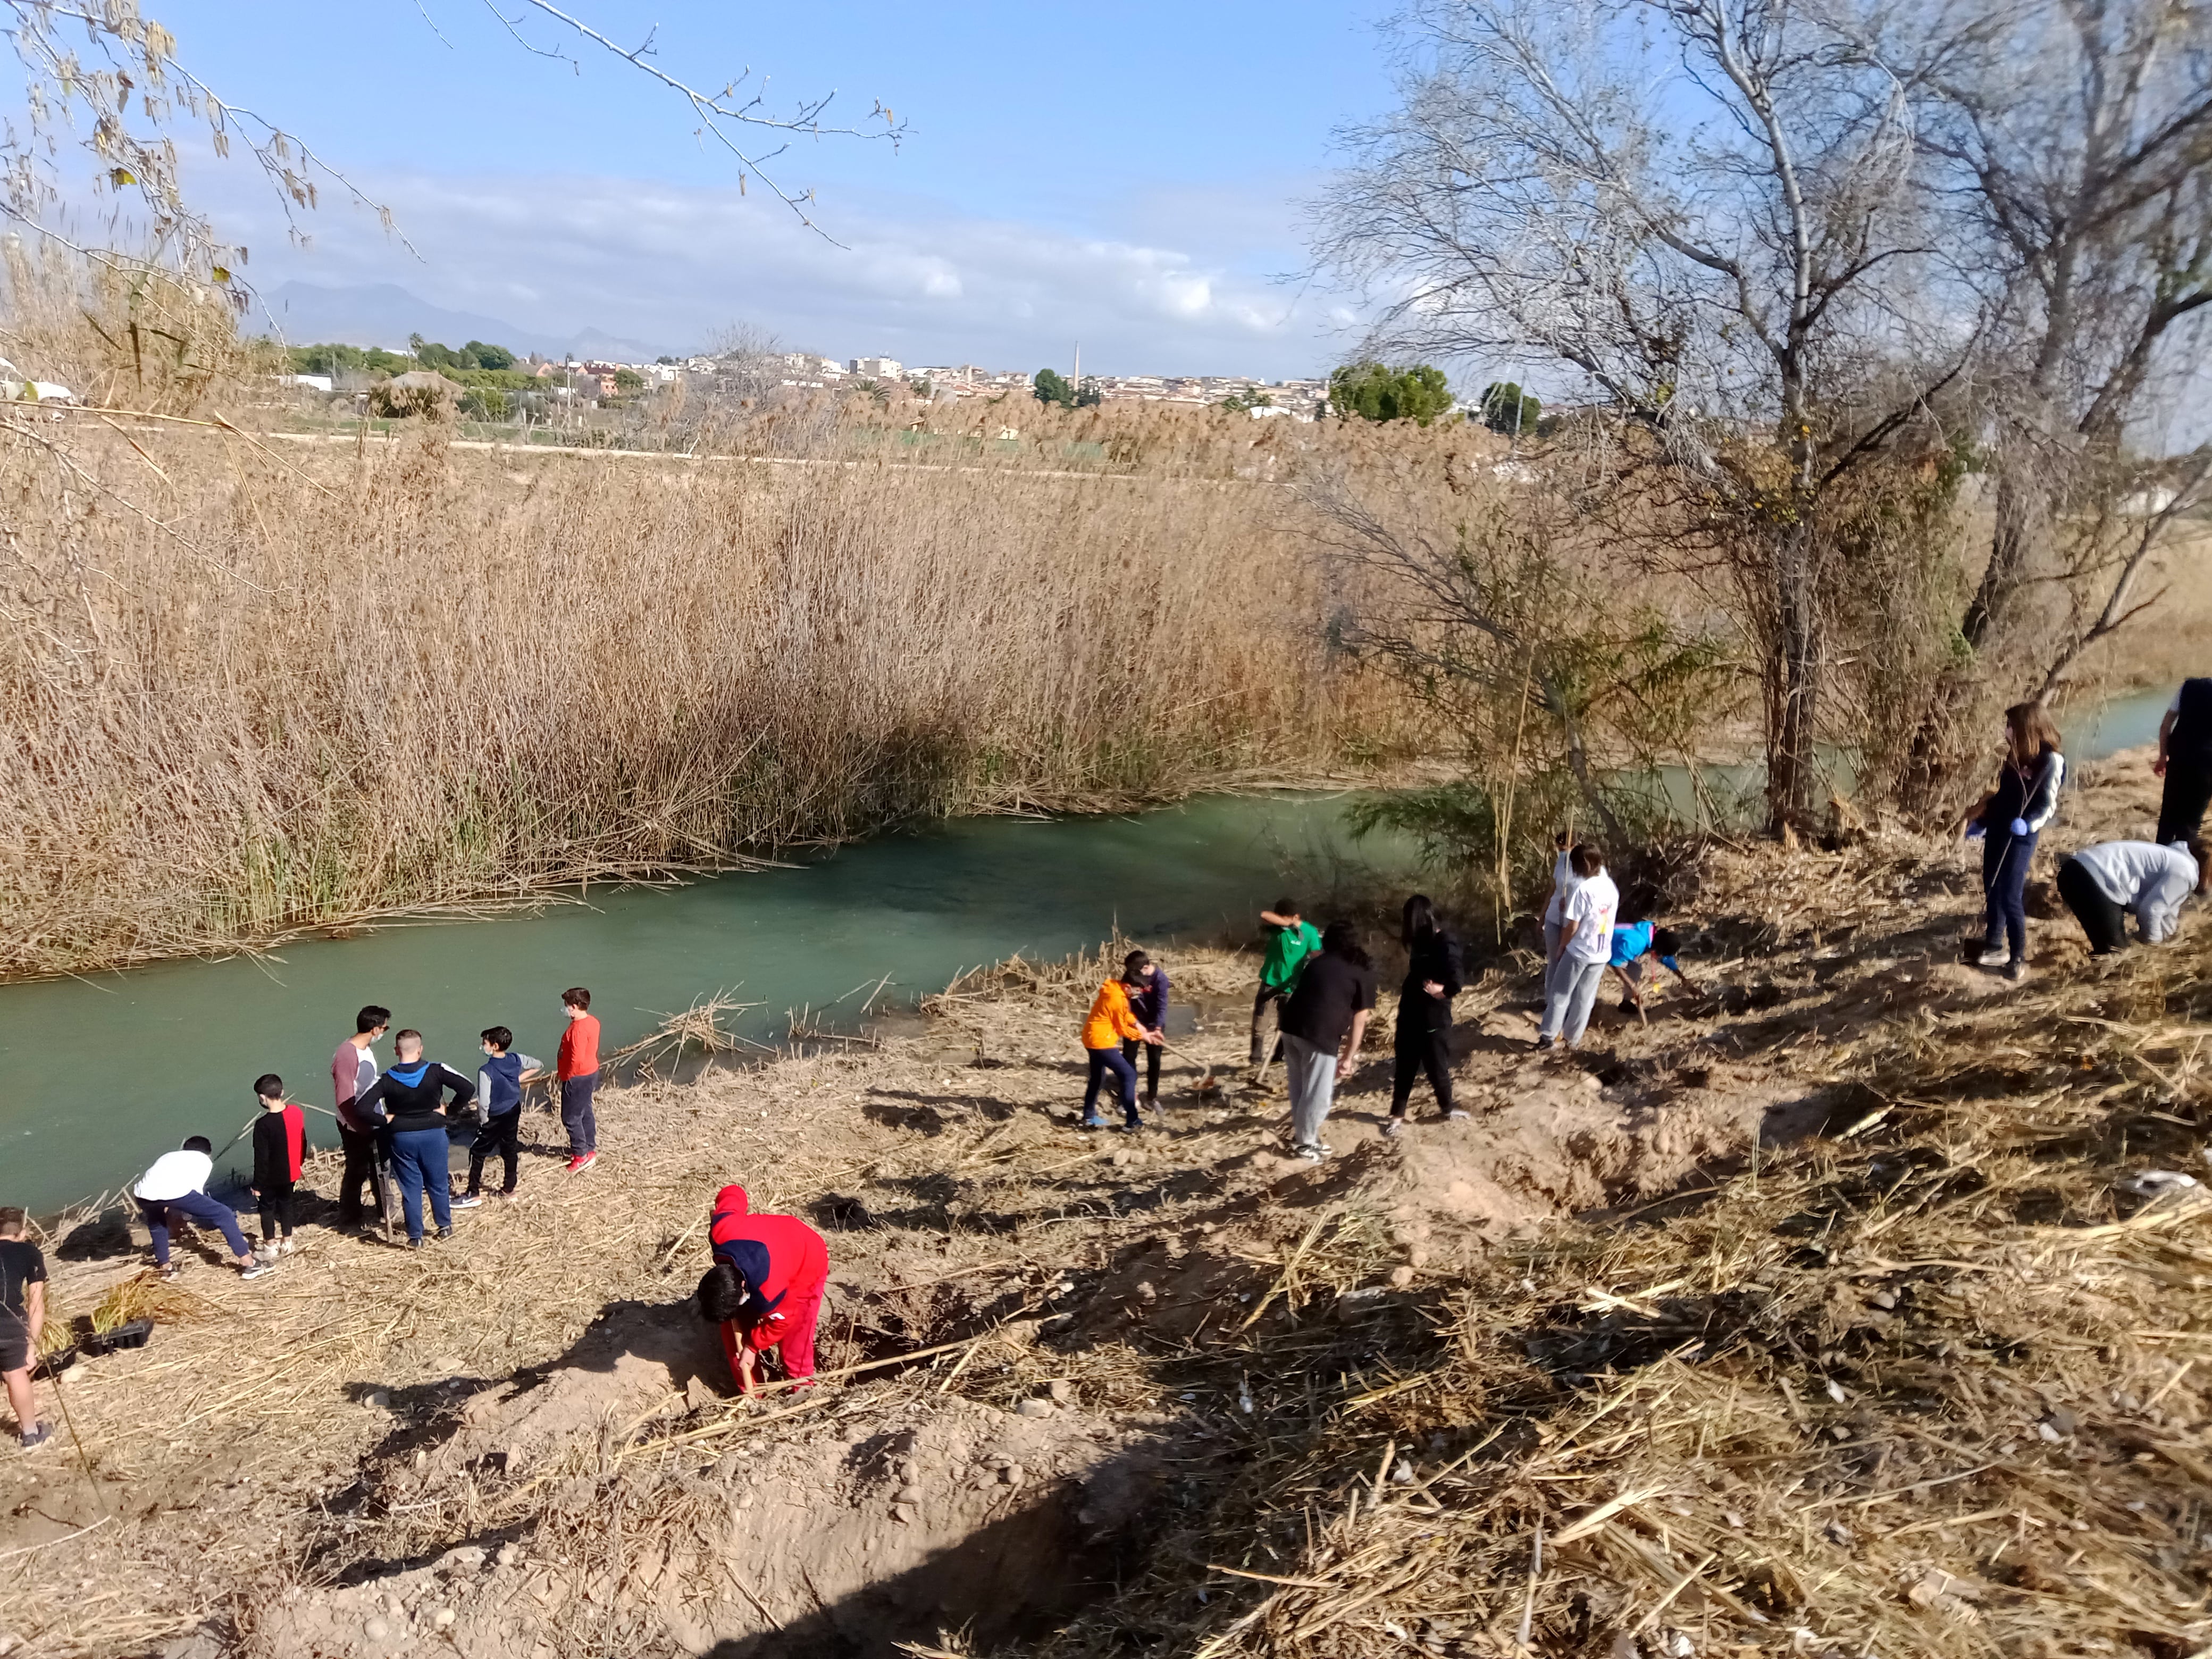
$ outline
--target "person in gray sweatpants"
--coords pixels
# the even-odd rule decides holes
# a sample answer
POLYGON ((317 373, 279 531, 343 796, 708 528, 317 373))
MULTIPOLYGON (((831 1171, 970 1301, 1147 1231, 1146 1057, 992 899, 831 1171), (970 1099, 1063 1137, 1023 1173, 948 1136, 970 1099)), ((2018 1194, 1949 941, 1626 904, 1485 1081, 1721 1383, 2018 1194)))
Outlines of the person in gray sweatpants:
POLYGON ((1590 843, 1576 846, 1571 856, 1574 883, 1562 898, 1560 941, 1547 973, 1546 1010, 1535 1047, 1548 1050, 1556 1042, 1570 1049, 1581 1040, 1609 961, 1613 932, 1620 902, 1618 889, 1605 872, 1601 851, 1590 843))
POLYGON ((1306 959, 1296 988, 1283 1009, 1279 1020, 1291 1103, 1293 1154, 1308 1162, 1319 1162, 1329 1150, 1318 1138, 1330 1109, 1336 1082, 1352 1075, 1376 1000, 1376 984, 1371 961, 1349 922, 1333 921, 1322 933, 1320 953, 1306 959))

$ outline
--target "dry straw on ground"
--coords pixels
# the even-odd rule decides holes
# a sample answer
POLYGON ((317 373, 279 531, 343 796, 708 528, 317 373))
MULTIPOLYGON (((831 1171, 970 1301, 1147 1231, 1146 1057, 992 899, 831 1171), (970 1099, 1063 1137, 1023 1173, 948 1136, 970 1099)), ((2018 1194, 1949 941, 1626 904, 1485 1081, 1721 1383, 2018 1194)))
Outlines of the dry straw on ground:
MULTIPOLYGON (((1120 950, 1051 968, 1012 963, 951 986, 919 1036, 610 1098, 601 1175, 568 1185, 533 1158, 522 1208, 469 1218, 459 1249, 422 1258, 327 1237, 270 1280, 240 1285, 204 1268, 208 1318, 82 1376, 72 1398, 93 1455, 131 1514, 54 1551, 57 1568, 100 1588, 75 1600, 32 1581, 0 1597, 0 1623, 90 1652, 125 1652, 209 1617, 253 1632, 351 1573, 407 1587, 411 1620, 464 1593, 569 1650, 633 1649, 747 1620, 752 1556, 720 1556, 768 1449, 827 1491, 864 1447, 954 1413, 1068 1390, 1085 1416, 1140 1443, 1152 1482, 1123 1583, 1003 1651, 1358 1656, 1958 1654, 2173 1659, 2204 1648, 2212 1473, 2204 1310, 2212 1211, 2190 1191, 2143 1197, 2147 1168, 2203 1174, 2207 938, 2093 966, 2060 925, 2039 923, 2036 976, 2018 990, 1954 963, 1970 884, 1940 849, 1882 837, 1841 854, 1713 853, 1698 872, 1693 968, 1724 984, 1721 1005, 1662 1002, 1648 1028, 1607 1021, 1579 1066, 1533 1062, 1516 992, 1486 984, 1460 1073, 1479 1121, 1374 1139, 1389 1072, 1378 1056, 1341 1099, 1334 1165, 1305 1172, 1272 1157, 1273 1115, 1175 1104, 1159 1137, 1098 1146, 1053 1124, 1081 1086, 1072 1038, 1087 991, 1120 950), (676 1353, 708 1195, 731 1176, 830 1230, 840 1289, 823 1346, 836 1385, 751 1411, 686 1392, 676 1353), (1461 1176, 1528 1181, 1506 1124, 1674 1122, 1740 1097, 1778 1140, 1715 1153, 1656 1194, 1616 1186, 1595 1213, 1509 1224, 1445 1189, 1461 1176), (276 1580, 264 1534, 157 1510, 251 1504, 287 1529, 276 1580), (410 1563, 512 1539, 520 1562, 441 1567, 432 1598, 410 1563), (562 1410, 568 1427, 530 1441, 472 1426, 562 1410)), ((1251 959, 1169 955, 1209 1012, 1198 1058, 1234 1057, 1251 959)), ((868 1519, 866 1492, 787 1514, 793 1549, 868 1519)), ((81 1483, 58 1473, 37 1500, 50 1520, 100 1521, 81 1483)), ((1604 1148, 1574 1128, 1551 1152, 1601 1172, 1604 1148)), ((991 1645, 908 1627, 907 1638, 961 1654, 991 1645)), ((2095 787, 2074 804, 2085 823, 2112 805, 2095 787)))

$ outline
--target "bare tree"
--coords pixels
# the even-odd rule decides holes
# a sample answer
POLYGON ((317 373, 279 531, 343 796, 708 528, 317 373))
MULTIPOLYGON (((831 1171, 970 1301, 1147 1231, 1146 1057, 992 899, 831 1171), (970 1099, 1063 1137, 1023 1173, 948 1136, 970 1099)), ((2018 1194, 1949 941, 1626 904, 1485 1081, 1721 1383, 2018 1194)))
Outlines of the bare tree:
POLYGON ((1355 158, 1318 210, 1319 257, 1376 296, 1383 345, 1564 371, 1657 438, 1665 465, 1691 477, 1754 552, 1765 590, 1753 622, 1766 656, 1769 817, 1776 825, 1811 814, 1824 668, 1822 506, 1838 480, 1881 452, 1966 362, 1973 324, 1918 299, 1930 246, 1915 184, 1920 103, 1958 46, 1934 29, 1912 37, 1937 46, 1897 56, 1859 16, 1807 0, 1421 0, 1402 26, 1399 112, 1382 124, 1345 135, 1355 158), (1748 467, 1722 465, 1716 433, 1759 433, 1748 467), (1887 370, 1899 360, 1936 364, 1900 393, 1887 370))
POLYGON ((2172 519, 2159 513, 2114 527, 2118 505, 2160 480, 2160 457, 2130 454, 2130 429, 2165 375, 2194 362, 2212 289, 2212 12, 2163 0, 2026 0, 2007 12, 2005 29, 1950 65, 1926 128, 1929 185, 1947 206, 1964 278, 1983 289, 1996 325, 1990 344, 1995 495, 1990 556, 1958 627, 1973 656, 1940 688, 1922 732, 1917 791, 1933 800, 1948 773, 1947 731, 1978 691, 2006 698, 2039 684, 2051 690, 2090 642, 2107 636, 2142 605, 2134 584, 2172 519), (2034 592, 2069 576, 2094 590, 2051 638, 2027 601, 2034 592), (2016 661, 1999 670, 1989 659, 2008 644, 2016 661))

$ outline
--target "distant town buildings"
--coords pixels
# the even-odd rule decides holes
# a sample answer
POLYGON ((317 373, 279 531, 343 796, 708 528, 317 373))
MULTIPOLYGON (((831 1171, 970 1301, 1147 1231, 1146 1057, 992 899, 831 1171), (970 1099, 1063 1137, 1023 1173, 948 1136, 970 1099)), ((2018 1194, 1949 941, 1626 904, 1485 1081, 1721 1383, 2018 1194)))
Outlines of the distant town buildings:
MULTIPOLYGON (((690 382, 726 395, 754 399, 787 389, 841 391, 861 386, 945 402, 1026 398, 1032 389, 1034 371, 992 369, 972 362, 909 366, 881 354, 839 360, 807 351, 705 354, 639 363, 543 359, 533 355, 514 362, 513 373, 543 391, 532 393, 563 405, 604 402, 690 382)), ((1195 408, 1230 408, 1259 418, 1313 419, 1326 409, 1329 383, 1322 379, 1267 380, 1252 375, 1084 375, 1079 390, 1107 404, 1146 404, 1195 408)), ((335 390, 356 392, 414 360, 401 354, 372 353, 386 361, 339 371, 335 390)), ((332 391, 332 375, 296 373, 281 379, 301 390, 332 391)))

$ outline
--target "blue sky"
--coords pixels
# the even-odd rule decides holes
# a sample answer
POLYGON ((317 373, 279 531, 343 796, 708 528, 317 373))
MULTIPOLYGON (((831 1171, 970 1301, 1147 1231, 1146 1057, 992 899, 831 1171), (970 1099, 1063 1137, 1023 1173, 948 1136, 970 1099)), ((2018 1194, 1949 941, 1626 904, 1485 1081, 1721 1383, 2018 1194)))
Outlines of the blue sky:
POLYGON ((1297 205, 1328 165, 1330 129, 1383 108, 1389 89, 1375 25, 1382 4, 1142 0, 1104 9, 987 1, 951 9, 835 0, 803 8, 742 8, 691 0, 575 0, 578 14, 628 46, 653 36, 659 65, 694 84, 718 86, 746 67, 766 76, 771 109, 835 88, 831 113, 860 121, 879 100, 909 124, 902 144, 804 139, 771 167, 783 185, 817 191, 819 221, 847 249, 807 236, 769 197, 736 194, 736 164, 693 136, 697 120, 676 96, 546 19, 525 21, 525 33, 574 61, 537 58, 517 45, 481 0, 365 0, 303 8, 288 0, 166 0, 149 9, 175 33, 184 60, 224 95, 295 130, 395 211, 421 262, 333 196, 304 222, 312 246, 289 248, 276 206, 246 168, 204 162, 194 170, 224 228, 251 246, 256 284, 398 283, 429 302, 558 334, 586 326, 677 346, 741 320, 838 356, 884 351, 914 362, 974 360, 1004 368, 1063 362, 1079 337, 1086 367, 1108 371, 1316 373, 1344 351, 1350 317, 1330 295, 1276 280, 1303 261, 1297 205))

